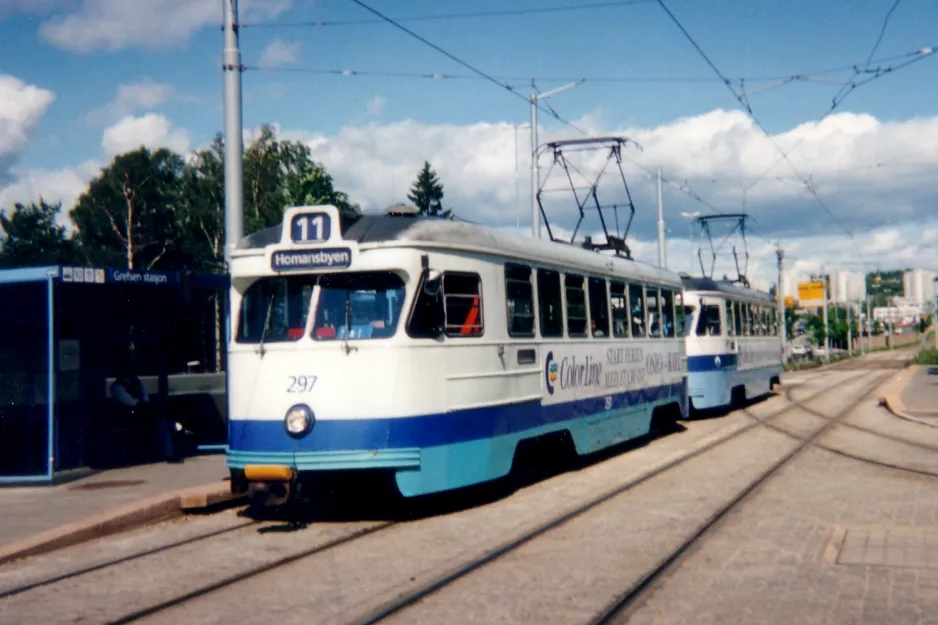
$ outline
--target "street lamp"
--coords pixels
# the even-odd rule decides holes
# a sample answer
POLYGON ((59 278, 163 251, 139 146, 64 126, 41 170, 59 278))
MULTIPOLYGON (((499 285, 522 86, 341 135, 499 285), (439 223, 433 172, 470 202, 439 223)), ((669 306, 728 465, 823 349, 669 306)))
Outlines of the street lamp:
POLYGON ((681 212, 681 216, 689 219, 689 244, 691 261, 689 270, 691 274, 693 273, 694 261, 694 254, 692 246, 693 230, 693 220, 702 214, 698 211, 693 212, 681 212))
POLYGON ((539 178, 537 124, 537 102, 548 98, 555 94, 583 83, 585 79, 578 80, 541 94, 532 93, 530 97, 531 115, 531 153, 532 157, 531 184, 532 233, 535 239, 540 239, 540 218, 537 200, 537 194, 540 182, 539 178))

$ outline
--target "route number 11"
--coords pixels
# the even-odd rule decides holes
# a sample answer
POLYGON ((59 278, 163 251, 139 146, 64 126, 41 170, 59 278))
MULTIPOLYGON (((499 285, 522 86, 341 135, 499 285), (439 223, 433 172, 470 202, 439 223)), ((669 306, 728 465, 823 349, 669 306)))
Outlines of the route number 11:
POLYGON ((294 216, 291 231, 293 242, 306 242, 327 240, 329 238, 330 222, 328 215, 320 213, 306 214, 294 216))

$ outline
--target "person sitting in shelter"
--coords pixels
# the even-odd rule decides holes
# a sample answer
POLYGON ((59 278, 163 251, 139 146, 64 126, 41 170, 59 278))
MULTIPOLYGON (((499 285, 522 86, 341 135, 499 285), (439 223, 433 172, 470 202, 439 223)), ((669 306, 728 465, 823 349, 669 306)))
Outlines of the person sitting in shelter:
POLYGON ((122 406, 126 408, 132 417, 142 416, 145 421, 151 421, 154 425, 162 459, 168 462, 182 462, 182 458, 178 454, 173 438, 173 431, 176 424, 162 417, 154 415, 147 390, 129 366, 125 366, 110 387, 111 397, 122 406))

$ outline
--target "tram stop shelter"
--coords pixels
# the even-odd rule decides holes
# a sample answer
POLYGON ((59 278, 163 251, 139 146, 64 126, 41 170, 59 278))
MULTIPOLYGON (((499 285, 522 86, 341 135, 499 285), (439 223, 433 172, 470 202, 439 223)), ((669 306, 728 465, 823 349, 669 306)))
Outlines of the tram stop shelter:
POLYGON ((51 483, 85 469, 148 461, 140 440, 145 430, 120 413, 109 393, 110 384, 128 362, 149 392, 154 410, 183 425, 193 447, 223 447, 227 437, 225 347, 228 275, 166 271, 129 271, 88 267, 51 266, 0 270, 0 484, 51 483))

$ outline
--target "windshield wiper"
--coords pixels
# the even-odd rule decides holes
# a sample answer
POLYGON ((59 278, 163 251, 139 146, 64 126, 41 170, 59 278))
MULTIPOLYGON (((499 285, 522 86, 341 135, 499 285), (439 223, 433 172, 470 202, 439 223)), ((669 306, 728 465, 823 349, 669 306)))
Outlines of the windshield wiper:
POLYGON ((350 292, 346 291, 345 298, 345 330, 346 328, 344 343, 344 348, 347 355, 353 350, 357 350, 358 348, 349 346, 349 336, 351 329, 351 313, 350 292))
POLYGON ((272 308, 274 300, 274 293, 271 293, 268 306, 264 325, 258 346, 259 355, 263 358, 265 353, 264 346, 264 342, 269 325, 272 312, 272 308))

